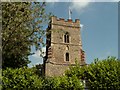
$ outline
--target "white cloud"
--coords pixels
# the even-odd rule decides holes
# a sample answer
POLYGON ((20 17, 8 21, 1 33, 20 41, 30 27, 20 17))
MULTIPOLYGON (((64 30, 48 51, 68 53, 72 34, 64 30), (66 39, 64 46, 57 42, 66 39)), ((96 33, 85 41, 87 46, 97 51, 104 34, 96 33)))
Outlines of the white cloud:
POLYGON ((36 53, 31 56, 35 57, 40 57, 41 52, 39 51, 41 50, 38 50, 35 52, 36 53))
POLYGON ((44 57, 46 54, 45 55, 46 51, 46 48, 44 46, 42 49, 42 52, 39 50, 36 51, 35 54, 31 55, 34 57, 35 57, 39 58, 41 55, 41 53, 44 57))
POLYGON ((43 0, 46 2, 59 2, 61 0, 43 0))
POLYGON ((82 13, 89 4, 90 4, 91 0, 79 0, 81 1, 77 0, 71 0, 71 5, 70 6, 72 10, 76 10, 78 13, 82 13))
POLYGON ((29 66, 27 67, 32 67, 38 64, 42 64, 43 62, 43 58, 39 55, 43 54, 41 55, 44 56, 46 55, 46 47, 43 47, 42 50, 42 52, 39 50, 36 51, 35 54, 34 54, 30 56, 29 56, 31 63, 27 65, 29 66), (45 53, 42 53, 43 52, 45 53))
POLYGON ((82 32, 83 30, 84 25, 82 24, 80 24, 81 30, 82 32))
POLYGON ((70 6, 72 10, 76 10, 78 13, 82 13, 87 10, 84 9, 87 8, 91 2, 116 2, 120 1, 120 0, 70 0, 71 4, 70 6))
POLYGON ((84 25, 82 24, 80 24, 80 26, 82 29, 84 25))
POLYGON ((72 2, 92 2, 94 0, 69 0, 72 2))
POLYGON ((120 1, 120 0, 45 0, 43 1, 50 2, 51 2, 51 6, 52 6, 56 3, 54 2, 71 2, 71 6, 70 4, 71 9, 75 10, 80 13, 84 11, 85 11, 85 9, 90 3, 91 2, 116 2, 120 1))
POLYGON ((29 56, 29 58, 31 62, 31 63, 28 64, 28 67, 32 67, 36 65, 44 63, 43 62, 43 58, 39 56, 38 52, 37 54, 35 54, 31 56, 29 56))
POLYGON ((87 2, 88 3, 83 2, 85 3, 73 2, 71 6, 71 8, 77 10, 75 11, 79 11, 86 7, 89 3, 87 2))

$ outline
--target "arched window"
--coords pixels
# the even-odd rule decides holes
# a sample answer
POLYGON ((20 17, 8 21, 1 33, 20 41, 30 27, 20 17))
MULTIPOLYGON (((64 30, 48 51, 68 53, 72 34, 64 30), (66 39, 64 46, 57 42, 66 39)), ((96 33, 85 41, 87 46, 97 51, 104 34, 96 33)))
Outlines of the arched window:
POLYGON ((69 33, 67 31, 64 36, 64 41, 65 43, 69 43, 69 33))
POLYGON ((69 61, 69 53, 66 53, 66 61, 69 61))

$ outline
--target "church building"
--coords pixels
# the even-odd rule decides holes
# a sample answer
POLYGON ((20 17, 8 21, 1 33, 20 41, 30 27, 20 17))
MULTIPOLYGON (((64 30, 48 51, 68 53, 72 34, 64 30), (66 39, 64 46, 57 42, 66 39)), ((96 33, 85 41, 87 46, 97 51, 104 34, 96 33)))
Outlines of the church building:
POLYGON ((45 76, 59 76, 64 75, 65 70, 67 70, 68 69, 70 65, 75 66, 75 61, 76 61, 81 65, 85 65, 85 54, 82 48, 81 34, 80 29, 80 21, 81 20, 77 19, 74 21, 72 21, 72 19, 65 20, 62 18, 57 18, 56 16, 53 16, 52 18, 51 16, 51 20, 47 29, 46 38, 46 57, 44 61, 44 65, 45 71, 44 69, 45 76))

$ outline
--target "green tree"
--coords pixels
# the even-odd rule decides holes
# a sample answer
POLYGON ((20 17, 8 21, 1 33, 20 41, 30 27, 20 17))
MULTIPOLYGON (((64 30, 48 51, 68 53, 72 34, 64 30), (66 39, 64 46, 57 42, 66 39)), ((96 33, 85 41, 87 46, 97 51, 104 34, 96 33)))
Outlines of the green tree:
POLYGON ((2 2, 2 55, 3 65, 2 63, 3 68, 10 67, 15 68, 20 67, 27 66, 28 62, 29 64, 30 62, 28 59, 28 55, 30 55, 33 53, 30 53, 32 44, 33 45, 35 45, 36 49, 40 49, 41 51, 41 47, 45 45, 43 39, 45 35, 45 30, 42 29, 44 28, 43 26, 48 23, 49 17, 49 16, 45 11, 45 3, 43 2, 38 2, 40 3, 34 2, 8 2, 6 3, 2 2))

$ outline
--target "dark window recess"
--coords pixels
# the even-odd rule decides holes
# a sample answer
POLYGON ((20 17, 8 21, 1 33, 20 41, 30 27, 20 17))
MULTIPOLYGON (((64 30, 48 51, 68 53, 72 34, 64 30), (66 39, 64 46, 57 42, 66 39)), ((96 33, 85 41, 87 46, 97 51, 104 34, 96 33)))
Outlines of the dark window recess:
POLYGON ((66 35, 67 39, 66 43, 69 43, 69 35, 66 35))
POLYGON ((64 41, 65 43, 69 43, 69 34, 67 32, 64 36, 64 41))
POLYGON ((66 61, 69 61, 69 53, 66 53, 66 61))
POLYGON ((66 44, 66 35, 64 35, 64 41, 66 44))

